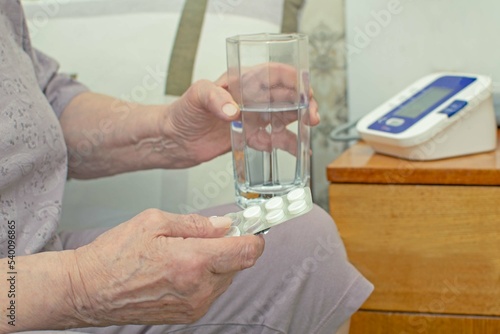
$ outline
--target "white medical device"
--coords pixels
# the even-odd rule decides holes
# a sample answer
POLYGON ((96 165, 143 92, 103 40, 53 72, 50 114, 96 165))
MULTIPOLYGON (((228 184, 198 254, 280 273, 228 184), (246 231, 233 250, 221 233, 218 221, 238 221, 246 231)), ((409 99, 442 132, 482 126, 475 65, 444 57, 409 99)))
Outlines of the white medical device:
POLYGON ((488 76, 465 74, 438 73, 423 77, 362 118, 357 124, 357 130, 360 135, 376 152, 411 160, 432 160, 476 153, 490 151, 495 149, 497 140, 496 135, 497 128, 491 91, 492 81, 488 76))

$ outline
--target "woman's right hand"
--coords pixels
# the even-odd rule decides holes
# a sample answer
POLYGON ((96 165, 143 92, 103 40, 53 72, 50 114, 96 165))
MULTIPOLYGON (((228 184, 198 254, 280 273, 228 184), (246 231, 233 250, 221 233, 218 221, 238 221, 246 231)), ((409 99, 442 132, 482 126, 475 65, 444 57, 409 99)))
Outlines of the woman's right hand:
POLYGON ((208 218, 197 215, 177 215, 158 210, 150 209, 103 234, 90 244, 75 250, 75 260, 77 264, 69 274, 72 286, 72 302, 79 320, 89 326, 101 326, 131 324, 168 324, 191 323, 202 317, 208 310, 213 301, 226 290, 231 283, 233 276, 239 271, 252 266, 263 252, 264 239, 258 236, 224 237, 231 222, 227 217, 208 218))

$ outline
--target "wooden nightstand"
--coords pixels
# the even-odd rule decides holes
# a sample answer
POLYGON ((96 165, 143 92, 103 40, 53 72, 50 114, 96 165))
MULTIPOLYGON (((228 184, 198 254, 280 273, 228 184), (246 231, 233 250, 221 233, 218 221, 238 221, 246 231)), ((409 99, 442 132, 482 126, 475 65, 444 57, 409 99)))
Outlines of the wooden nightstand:
POLYGON ((469 333, 500 333, 500 136, 498 148, 493 152, 431 162, 414 162, 377 154, 365 143, 359 141, 328 166, 327 175, 330 182, 330 212, 337 224, 351 261, 375 286, 374 292, 352 319, 350 334, 469 333))

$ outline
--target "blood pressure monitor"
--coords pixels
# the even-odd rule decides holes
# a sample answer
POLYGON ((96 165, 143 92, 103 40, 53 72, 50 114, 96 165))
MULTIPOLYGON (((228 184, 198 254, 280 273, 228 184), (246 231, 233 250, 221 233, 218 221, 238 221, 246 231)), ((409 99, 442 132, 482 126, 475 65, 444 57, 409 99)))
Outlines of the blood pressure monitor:
POLYGON ((488 151, 495 149, 497 140, 496 135, 497 130, 491 90, 492 82, 490 78, 480 75, 445 73, 437 73, 422 78, 411 85, 365 116, 357 124, 357 130, 361 137, 378 152, 389 155, 411 160, 432 160, 488 151))

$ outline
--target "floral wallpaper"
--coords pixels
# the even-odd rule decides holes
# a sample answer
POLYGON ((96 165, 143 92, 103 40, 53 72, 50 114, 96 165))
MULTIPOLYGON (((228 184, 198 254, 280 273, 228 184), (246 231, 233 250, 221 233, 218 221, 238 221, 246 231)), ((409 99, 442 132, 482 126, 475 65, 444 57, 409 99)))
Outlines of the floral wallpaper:
POLYGON ((306 4, 302 17, 300 30, 309 35, 311 81, 315 97, 318 102, 321 119, 321 123, 312 130, 312 180, 311 184, 315 202, 328 211, 328 181, 326 177, 326 167, 332 161, 346 148, 346 144, 329 140, 329 133, 337 126, 348 121, 348 112, 346 98, 346 65, 344 49, 345 42, 344 17, 344 0, 309 0, 306 4))

